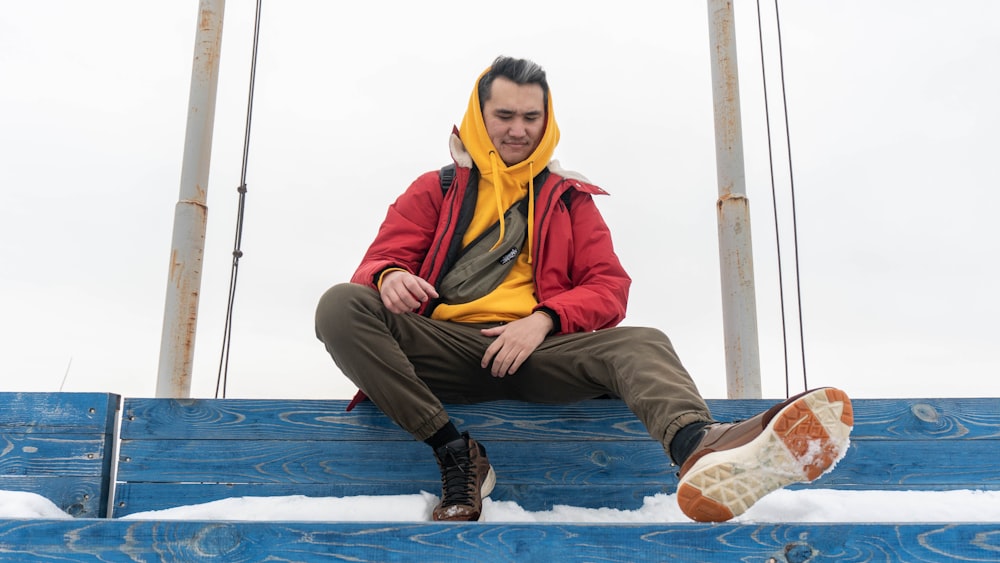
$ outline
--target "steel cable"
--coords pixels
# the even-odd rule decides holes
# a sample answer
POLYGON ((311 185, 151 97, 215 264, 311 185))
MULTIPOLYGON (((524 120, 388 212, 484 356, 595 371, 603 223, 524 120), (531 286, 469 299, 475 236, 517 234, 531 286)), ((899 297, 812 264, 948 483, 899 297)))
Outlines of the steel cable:
POLYGON ((215 398, 225 398, 228 379, 228 372, 232 335, 232 326, 239 262, 243 255, 241 246, 244 223, 246 195, 247 191, 246 179, 249 157, 249 148, 257 62, 262 0, 257 0, 254 27, 249 85, 240 181, 238 188, 238 204, 232 264, 228 296, 222 348, 215 392, 215 398))
MULTIPOLYGON (((801 279, 799 264, 799 251, 794 177, 793 172, 789 121, 784 66, 782 39, 778 0, 774 0, 780 75, 780 87, 784 120, 790 191, 790 200, 793 232, 794 275, 796 290, 796 306, 798 314, 798 322, 803 381, 804 388, 808 389, 802 304, 801 279)), ((772 141, 765 58, 763 40, 762 19, 759 0, 757 0, 757 16, 766 124, 775 235, 778 275, 785 374, 786 397, 790 396, 790 382, 786 306, 784 288, 784 274, 776 192, 772 141)))

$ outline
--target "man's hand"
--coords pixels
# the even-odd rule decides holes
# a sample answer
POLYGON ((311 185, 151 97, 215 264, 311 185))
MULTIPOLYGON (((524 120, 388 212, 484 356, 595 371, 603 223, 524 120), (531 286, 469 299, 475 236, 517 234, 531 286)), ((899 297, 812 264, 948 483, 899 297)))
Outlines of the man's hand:
POLYGON ((484 354, 481 364, 483 368, 489 367, 492 362, 491 372, 494 377, 503 377, 510 374, 514 374, 527 358, 534 352, 554 326, 552 319, 546 314, 542 312, 535 312, 527 317, 499 326, 481 330, 484 336, 496 337, 484 354))
POLYGON ((432 284, 423 279, 404 270, 396 270, 387 273, 383 276, 380 291, 382 301, 388 310, 396 314, 414 311, 423 303, 432 298, 437 298, 438 294, 432 284))

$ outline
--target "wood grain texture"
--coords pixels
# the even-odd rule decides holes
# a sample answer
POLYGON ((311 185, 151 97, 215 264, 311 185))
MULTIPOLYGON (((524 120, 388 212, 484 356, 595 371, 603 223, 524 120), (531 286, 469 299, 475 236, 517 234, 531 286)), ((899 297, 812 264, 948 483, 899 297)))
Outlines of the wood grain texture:
MULTIPOLYGON (((148 521, 83 517, 70 520, 0 520, 0 561, 390 561, 795 561, 994 561, 1000 559, 1000 523, 868 524, 662 524, 482 523, 148 521)), ((439 474, 427 448, 400 430, 369 403, 347 414, 344 401, 128 399, 124 401, 114 516, 242 496, 343 496, 438 492, 439 474)), ((447 406, 454 419, 486 445, 499 478, 493 499, 516 501, 528 510, 547 510, 554 504, 637 509, 645 496, 673 492, 677 481, 665 452, 619 400, 552 406, 507 402, 447 406)), ((1000 399, 864 399, 854 401, 855 423, 851 448, 834 472, 805 487, 895 490, 1000 489, 1000 399)), ((12 401, 0 419, 0 488, 6 481, 67 497, 107 496, 107 490, 94 494, 91 479, 109 476, 116 400, 102 394, 87 398, 71 394, 0 394, 0 400, 12 401)), ((713 400, 708 403, 718 420, 746 419, 777 402, 770 400, 713 400)), ((80 504, 79 516, 100 515, 102 510, 80 504)))
MULTIPOLYGON (((389 446, 382 442, 236 441, 209 440, 158 442, 122 445, 119 480, 136 482, 319 483, 332 484, 390 480, 437 481, 437 468, 427 447, 418 443, 389 446)), ((579 484, 672 482, 675 471, 661 447, 653 441, 639 444, 608 442, 557 442, 540 445, 534 442, 486 441, 490 461, 503 480, 516 483, 579 484)), ((944 489, 964 488, 971 483, 996 488, 1000 483, 998 444, 986 442, 954 443, 908 442, 854 442, 834 472, 821 478, 825 485, 853 484, 860 488, 896 488, 921 484, 940 484, 944 489)))
MULTIPOLYGON (((411 494, 423 490, 436 493, 439 487, 438 469, 421 444, 407 455, 394 450, 392 463, 386 463, 384 446, 354 443, 358 451, 338 451, 329 457, 312 443, 286 444, 243 444, 234 455, 183 448, 145 459, 146 466, 137 472, 135 467, 120 472, 115 509, 117 515, 184 504, 201 503, 240 495, 263 496, 302 494, 309 496, 348 496, 358 494, 411 494), (238 495, 232 487, 246 485, 238 495), (138 503, 131 496, 146 499, 138 503)), ((637 509, 646 495, 675 492, 677 478, 664 453, 650 447, 647 456, 639 456, 620 445, 603 448, 596 454, 585 445, 551 445, 535 455, 524 457, 521 443, 491 444, 490 458, 499 478, 494 500, 513 500, 530 510, 543 510, 556 504, 637 509)), ((856 443, 834 471, 809 484, 789 487, 858 490, 1000 490, 1000 453, 996 444, 923 444, 918 446, 879 442, 874 444, 856 443)))
MULTIPOLYGON (((258 439, 319 439, 318 432, 331 434, 329 439, 411 441, 410 436, 399 429, 369 402, 362 403, 352 412, 345 412, 347 401, 206 399, 183 400, 163 399, 126 399, 122 431, 122 439, 237 439, 243 437, 258 439)), ((505 401, 468 405, 447 405, 448 412, 462 428, 485 440, 513 439, 578 440, 582 438, 616 440, 647 440, 649 435, 634 415, 619 400, 596 400, 564 405, 542 405, 505 401)), ((963 399, 929 398, 925 399, 860 399, 854 401, 855 425, 852 440, 876 439, 923 438, 938 440, 1000 439, 1000 398, 975 398, 963 399)), ((724 421, 748 418, 774 405, 778 400, 717 400, 707 400, 715 418, 724 421)))
POLYGON ((108 422, 114 420, 120 399, 117 395, 105 393, 22 393, 0 392, 0 432, 11 432, 16 430, 24 432, 43 433, 78 434, 104 433, 109 430, 108 422))
MULTIPOLYGON (((113 506, 116 516, 243 495, 260 496, 303 494, 310 496, 348 496, 362 494, 408 494, 439 489, 439 472, 425 445, 414 441, 367 402, 348 414, 345 401, 205 400, 127 399, 125 404, 116 499, 113 506)), ((516 501, 528 510, 545 510, 556 504, 637 509, 646 495, 675 492, 677 468, 620 400, 598 400, 566 405, 536 405, 505 401, 472 405, 448 405, 451 415, 485 445, 499 480, 493 499, 516 501)), ((862 490, 919 490, 1000 489, 1000 399, 878 399, 854 401, 856 424, 848 454, 835 471, 804 487, 862 490)), ((768 400, 709 400, 717 419, 745 419, 776 403, 768 400)))
POLYGON ((68 520, 0 521, 0 561, 160 561, 191 562, 326 561, 385 562, 403 561, 468 562, 612 562, 679 561, 722 562, 743 561, 774 562, 975 561, 995 561, 1000 550, 1000 523, 937 524, 574 524, 464 523, 355 523, 104 520, 68 520))
POLYGON ((82 517, 97 517, 106 515, 115 438, 115 424, 119 399, 117 395, 101 393, 0 393, 0 489, 31 492, 46 497, 70 515, 82 517))

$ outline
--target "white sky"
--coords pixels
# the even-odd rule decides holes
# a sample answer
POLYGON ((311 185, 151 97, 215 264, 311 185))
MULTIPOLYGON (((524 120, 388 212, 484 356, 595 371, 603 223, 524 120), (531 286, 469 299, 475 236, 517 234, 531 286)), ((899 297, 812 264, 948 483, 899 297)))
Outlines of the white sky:
MULTIPOLYGON (((626 324, 656 326, 667 332, 707 398, 726 396, 715 206, 716 192, 707 3, 607 2, 545 3, 513 1, 498 5, 396 2, 343 3, 265 2, 248 178, 249 188, 228 388, 230 397, 345 398, 354 392, 313 336, 313 306, 326 287, 349 278, 390 203, 418 174, 448 163, 447 135, 462 116, 474 78, 498 53, 535 59, 548 70, 562 139, 555 158, 613 193, 599 201, 634 283, 626 324)), ((796 196, 807 366, 810 386, 837 385, 857 397, 1000 396, 1000 301, 995 290, 1000 238, 995 234, 1000 84, 995 62, 1000 51, 1000 2, 852 1, 780 2, 796 196)), ((155 389, 174 208, 178 192, 198 2, 53 1, 4 3, 0 37, 0 390, 12 391, 103 391, 149 397, 155 389)), ((228 2, 223 42, 193 396, 214 394, 233 244, 255 2, 228 2)), ((772 207, 755 4, 738 5, 737 25, 748 196, 751 202, 764 396, 784 397, 785 387, 772 207)), ((791 220, 772 2, 762 2, 781 239, 787 280, 792 281, 791 220)), ((792 392, 802 387, 793 286, 787 285, 792 392)))

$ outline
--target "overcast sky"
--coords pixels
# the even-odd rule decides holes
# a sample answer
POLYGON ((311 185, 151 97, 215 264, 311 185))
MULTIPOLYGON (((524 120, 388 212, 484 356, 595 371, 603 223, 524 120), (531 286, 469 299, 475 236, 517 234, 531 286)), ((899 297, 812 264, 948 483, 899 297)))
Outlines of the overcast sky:
MULTIPOLYGON (((510 2, 498 4, 389 2, 344 3, 304 1, 264 2, 243 239, 228 385, 229 397, 347 398, 353 391, 313 335, 314 305, 327 286, 349 279, 390 203, 418 174, 448 163, 447 136, 463 114, 474 79, 498 53, 534 59, 547 69, 562 138, 555 157, 612 193, 598 200, 634 282, 626 324, 656 326, 668 333, 706 397, 726 396, 716 209, 717 195, 706 2, 510 2)), ((949 2, 853 0, 779 3, 796 205, 808 385, 838 385, 857 397, 1000 396, 997 213, 1000 95, 1000 3, 990 0, 949 2)), ((154 395, 174 211, 178 196, 198 2, 56 1, 4 2, 0 40, 0 390, 14 391, 104 391, 139 397, 154 395)), ((229 1, 226 10, 209 198, 209 218, 192 395, 213 396, 218 371, 235 227, 255 3, 229 1)), ((775 233, 756 3, 739 3, 737 25, 747 184, 752 220, 764 397, 784 397, 785 381, 775 233)), ((773 1, 761 7, 788 325, 791 390, 802 388, 788 168, 773 1)))

